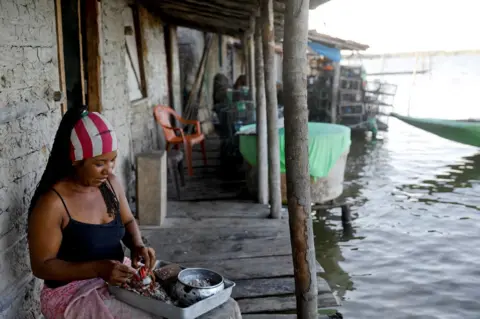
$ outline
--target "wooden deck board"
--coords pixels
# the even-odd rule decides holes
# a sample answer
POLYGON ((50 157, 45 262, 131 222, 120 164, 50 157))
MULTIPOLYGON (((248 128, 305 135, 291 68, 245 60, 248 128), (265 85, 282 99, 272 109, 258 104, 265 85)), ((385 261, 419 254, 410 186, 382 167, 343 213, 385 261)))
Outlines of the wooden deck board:
MULTIPOLYGON (((244 314, 246 315, 242 315, 242 319, 297 319, 297 316, 294 314, 244 314)), ((321 315, 319 314, 317 318, 318 319, 327 319, 331 318, 326 315, 321 315)))
MULTIPOLYGON (((241 299, 237 300, 241 310, 242 314, 254 313, 271 312, 286 312, 291 311, 296 309, 296 301, 295 296, 290 296, 286 297, 275 297, 255 298, 241 299)), ((323 308, 327 308, 331 307, 334 308, 339 306, 337 301, 331 292, 326 293, 318 294, 318 303, 319 307, 323 308)))
POLYGON ((221 228, 226 227, 248 228, 261 226, 264 227, 278 227, 281 225, 287 224, 285 220, 267 219, 260 221, 258 219, 240 218, 200 218, 202 217, 194 218, 183 218, 167 217, 163 226, 161 227, 168 228, 179 228, 183 229, 196 228, 206 228, 211 229, 215 227, 221 228))
MULTIPOLYGON (((275 296, 291 294, 295 294, 295 287, 294 276, 290 277, 257 279, 241 280, 236 282, 236 286, 233 292, 232 296, 234 299, 251 298, 266 296, 275 296)), ((331 292, 330 288, 326 282, 322 277, 318 277, 317 280, 319 294, 331 292)))
POLYGON ((263 205, 251 202, 213 201, 208 201, 196 203, 193 206, 191 202, 173 201, 169 201, 167 204, 168 216, 171 217, 184 218, 188 217, 193 218, 197 217, 222 218, 268 218, 270 211, 268 205, 263 205))
MULTIPOLYGON (((234 281, 262 278, 293 276, 293 262, 291 256, 273 256, 269 257, 250 258, 214 261, 191 262, 181 263, 186 267, 198 267, 210 269, 220 273, 227 278, 234 281)), ((317 272, 320 273, 325 272, 317 261, 317 272)))
POLYGON ((153 236, 157 236, 159 245, 166 245, 196 242, 209 243, 214 243, 218 241, 252 239, 269 238, 273 239, 278 238, 285 237, 289 238, 289 229, 287 225, 281 225, 277 227, 263 227, 260 225, 255 227, 245 228, 245 229, 233 227, 217 228, 213 229, 209 232, 205 232, 205 228, 189 228, 189 230, 185 232, 179 232, 177 228, 153 228, 141 227, 143 236, 148 239, 153 236), (158 229, 162 229, 161 235, 159 234, 158 229))
POLYGON ((264 238, 237 240, 213 241, 208 243, 204 242, 194 242, 166 245, 162 245, 156 236, 148 238, 148 240, 151 245, 156 248, 158 257, 164 260, 179 262, 192 262, 214 260, 212 261, 245 258, 285 255, 291 255, 291 249, 290 238, 286 237, 274 238, 264 238))
MULTIPOLYGON (((168 261, 178 263, 186 267, 198 267, 211 269, 236 282, 232 297, 236 299, 243 315, 251 314, 258 317, 245 317, 252 319, 291 319, 275 314, 293 312, 296 306, 289 228, 287 219, 276 220, 265 218, 268 213, 268 207, 248 202, 209 201, 200 203, 185 203, 181 202, 169 203, 169 210, 165 224, 160 227, 142 227, 142 234, 157 253, 158 258, 168 261)), ((319 295, 319 308, 326 308, 339 306, 328 285, 321 277, 317 276, 319 295)), ((317 261, 317 273, 325 272, 317 261)))
POLYGON ((242 319, 296 319, 297 317, 296 315, 290 314, 244 314, 246 315, 242 315, 242 319))

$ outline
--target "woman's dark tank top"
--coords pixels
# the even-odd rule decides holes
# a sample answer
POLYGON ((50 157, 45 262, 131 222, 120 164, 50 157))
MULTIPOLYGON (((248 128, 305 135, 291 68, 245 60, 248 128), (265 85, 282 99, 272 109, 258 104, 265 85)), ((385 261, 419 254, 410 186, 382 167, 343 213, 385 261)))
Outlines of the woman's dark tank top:
MULTIPOLYGON (((106 224, 90 224, 77 221, 72 218, 65 202, 61 195, 54 189, 53 190, 60 198, 65 208, 69 218, 69 222, 62 231, 62 240, 61 245, 57 254, 58 259, 69 262, 87 262, 101 260, 117 260, 123 263, 124 253, 121 243, 121 241, 125 234, 125 228, 121 220, 120 212, 116 212, 115 219, 106 224)), ((68 284, 69 282, 46 280, 45 285, 50 288, 56 288, 68 284)), ((109 183, 112 190, 111 184, 109 183)))

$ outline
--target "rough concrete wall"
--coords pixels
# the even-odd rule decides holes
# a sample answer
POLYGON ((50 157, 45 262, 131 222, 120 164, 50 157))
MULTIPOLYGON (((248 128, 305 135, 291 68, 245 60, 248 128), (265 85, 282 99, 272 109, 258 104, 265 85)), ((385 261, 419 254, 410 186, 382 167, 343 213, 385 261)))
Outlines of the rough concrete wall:
POLYGON ((60 118, 60 105, 53 102, 52 93, 59 89, 55 21, 54 1, 46 0, 25 1, 9 0, 0 0, 0 279, 0 318, 35 318, 39 313, 39 294, 42 282, 33 278, 30 271, 26 234, 27 210, 31 197, 44 169, 60 118))
POLYGON ((125 47, 124 26, 122 13, 127 4, 125 0, 105 0, 101 2, 101 27, 102 45, 101 49, 102 65, 102 113, 110 120, 116 131, 119 142, 119 153, 117 161, 116 174, 118 175, 126 189, 129 200, 132 196, 135 189, 133 165, 133 155, 131 152, 131 133, 130 128, 131 110, 128 91, 127 78, 127 71, 125 63, 126 48, 125 47))
MULTIPOLYGON (((169 105, 168 73, 165 46, 164 31, 161 19, 160 20, 141 7, 140 14, 144 67, 147 86, 147 98, 139 102, 132 103, 131 108, 131 118, 130 123, 132 142, 132 155, 135 156, 140 153, 156 149, 164 149, 165 145, 161 130, 156 124, 153 115, 153 107, 158 104, 169 105)), ((132 194, 136 191, 132 189, 132 194)), ((133 166, 136 165, 134 161, 133 166)))
POLYGON ((163 22, 152 15, 146 10, 141 7, 140 14, 144 66, 147 86, 147 99, 139 103, 132 104, 132 113, 131 124, 133 147, 134 154, 147 151, 161 147, 157 129, 153 115, 153 107, 158 104, 169 105, 168 73, 165 46, 163 22))
MULTIPOLYGON (((181 78, 181 83, 182 95, 190 91, 194 83, 197 70, 200 63, 205 44, 204 33, 200 31, 182 27, 178 27, 177 31, 179 51, 179 55, 181 78)), ((182 104, 185 105, 187 100, 186 95, 182 104)))
POLYGON ((139 9, 141 27, 144 67, 147 86, 147 98, 132 104, 129 100, 125 59, 126 50, 125 46, 124 25, 122 14, 128 3, 124 0, 103 0, 102 5, 102 24, 103 40, 102 57, 103 113, 111 120, 116 130, 119 139, 120 155, 117 169, 117 173, 123 180, 131 206, 134 207, 135 197, 135 157, 138 153, 160 148, 159 132, 153 118, 153 106, 159 104, 169 104, 168 77, 163 28, 162 22, 142 8, 139 9))
MULTIPOLYGON (((53 102, 53 92, 59 90, 54 1, 48 0, 21 1, 15 0, 0 0, 0 278, 0 318, 35 318, 39 316, 39 294, 43 283, 31 276, 26 235, 27 211, 31 196, 43 172, 61 116, 60 105, 53 102)), ((103 0, 101 20, 102 30, 102 96, 103 112, 115 127, 119 140, 120 151, 117 172, 130 194, 135 191, 131 127, 145 127, 145 123, 152 120, 150 111, 145 113, 140 109, 134 109, 129 102, 125 61, 125 48, 122 12, 127 4, 125 0, 103 0), (149 114, 143 118, 134 118, 133 114, 149 114)), ((147 50, 146 59, 147 79, 149 86, 150 106, 145 106, 146 111, 151 105, 168 101, 166 64, 161 58, 165 56, 161 25, 157 24, 146 33, 147 50)), ((145 131, 133 137, 133 143, 149 138, 148 143, 143 143, 142 150, 155 144, 152 132, 145 131)))
POLYGON ((244 55, 243 50, 238 48, 234 48, 235 51, 234 56, 234 78, 232 84, 233 86, 240 75, 245 74, 244 55))

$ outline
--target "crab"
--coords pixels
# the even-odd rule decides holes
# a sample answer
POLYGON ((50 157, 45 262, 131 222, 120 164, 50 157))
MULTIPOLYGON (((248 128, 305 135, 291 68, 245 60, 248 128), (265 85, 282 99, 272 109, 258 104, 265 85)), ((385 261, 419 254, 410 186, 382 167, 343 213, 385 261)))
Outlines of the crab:
POLYGON ((153 282, 155 282, 155 276, 152 270, 148 270, 145 266, 142 266, 133 277, 134 280, 139 283, 141 282, 143 286, 145 286, 149 285, 153 282))
POLYGON ((153 272, 154 271, 148 270, 145 266, 141 266, 138 270, 136 274, 134 274, 129 283, 124 284, 124 288, 128 288, 133 289, 139 291, 143 291, 151 289, 154 286, 155 282, 155 276, 153 272))
POLYGON ((124 284, 123 288, 146 297, 150 297, 159 300, 161 300, 167 303, 171 303, 172 301, 161 285, 155 281, 155 275, 153 271, 149 270, 143 265, 132 278, 129 283, 124 284))

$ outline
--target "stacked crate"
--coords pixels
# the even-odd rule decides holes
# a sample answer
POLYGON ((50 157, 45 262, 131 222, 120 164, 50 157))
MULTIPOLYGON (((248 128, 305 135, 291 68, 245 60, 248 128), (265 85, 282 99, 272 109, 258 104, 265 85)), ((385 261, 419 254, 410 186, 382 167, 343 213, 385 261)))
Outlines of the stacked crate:
POLYGON ((338 110, 341 124, 351 125, 363 122, 365 111, 363 100, 363 88, 362 67, 342 66, 341 69, 340 74, 338 98, 338 110))

